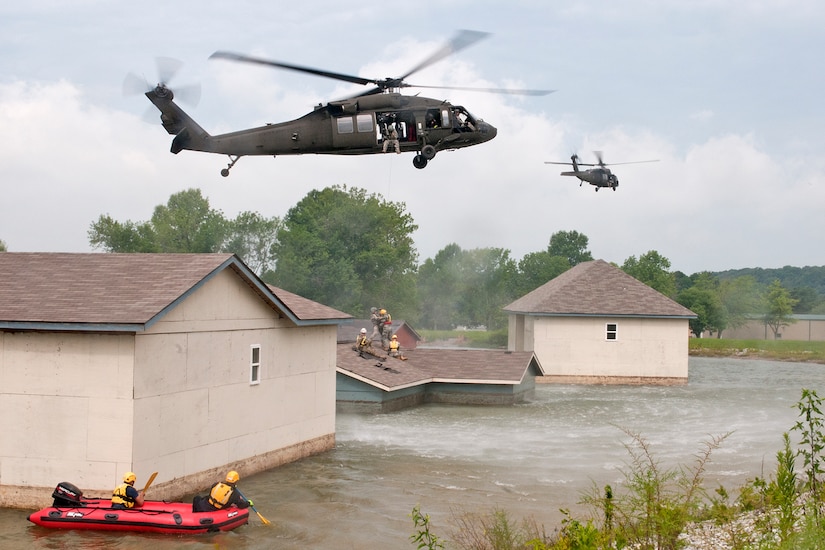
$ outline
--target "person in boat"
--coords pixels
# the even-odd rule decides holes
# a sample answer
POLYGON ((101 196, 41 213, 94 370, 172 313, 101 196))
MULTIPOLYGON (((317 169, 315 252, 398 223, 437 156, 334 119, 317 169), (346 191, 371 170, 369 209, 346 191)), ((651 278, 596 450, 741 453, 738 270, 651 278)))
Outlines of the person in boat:
POLYGON ((235 486, 239 479, 239 474, 235 470, 228 472, 224 481, 215 483, 212 487, 208 496, 202 496, 196 495, 193 500, 193 512, 209 512, 233 506, 243 509, 247 508, 253 504, 246 499, 235 486))
POLYGON ((123 483, 117 486, 113 492, 111 501, 112 505, 111 507, 117 509, 126 509, 143 506, 144 501, 144 493, 134 488, 134 484, 136 480, 136 475, 132 472, 127 472, 123 478, 123 483))

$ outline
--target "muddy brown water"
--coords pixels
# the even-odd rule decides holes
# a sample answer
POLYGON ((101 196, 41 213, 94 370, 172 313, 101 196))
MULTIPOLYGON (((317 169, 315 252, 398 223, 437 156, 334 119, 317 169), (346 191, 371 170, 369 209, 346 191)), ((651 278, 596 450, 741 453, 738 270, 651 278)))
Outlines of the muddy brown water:
POLYGON ((559 507, 585 512, 578 503, 584 491, 610 483, 618 493, 629 454, 624 446, 631 441, 620 427, 642 434, 664 466, 687 464, 711 436, 733 432, 713 454, 705 486, 712 490, 720 483, 733 490, 750 477, 771 475, 782 436, 796 422, 797 410, 793 408, 803 388, 814 389, 825 398, 825 366, 740 359, 690 358, 690 384, 674 387, 540 385, 532 402, 512 407, 475 407, 432 405, 384 415, 338 415, 335 450, 241 480, 240 487, 272 525, 266 526, 252 513, 249 524, 232 532, 188 537, 51 530, 34 526, 25 519, 30 511, 0 510, 0 548, 85 549, 165 549, 190 548, 289 549, 308 548, 353 549, 414 548, 408 540, 414 529, 409 515, 415 505, 430 516, 435 534, 449 538, 453 514, 503 509, 514 519, 531 517, 551 530, 560 524, 559 507))

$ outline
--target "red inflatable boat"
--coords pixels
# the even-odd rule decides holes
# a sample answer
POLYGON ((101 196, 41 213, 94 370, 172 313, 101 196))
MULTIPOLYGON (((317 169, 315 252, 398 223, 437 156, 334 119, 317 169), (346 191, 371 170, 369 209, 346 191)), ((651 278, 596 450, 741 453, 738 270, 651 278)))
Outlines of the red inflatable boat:
POLYGON ((112 509, 110 500, 86 499, 82 497, 82 492, 72 485, 64 482, 59 485, 53 494, 54 500, 53 506, 42 509, 29 515, 29 521, 43 527, 65 529, 85 529, 119 531, 132 531, 177 534, 197 534, 231 530, 248 523, 249 510, 232 507, 217 511, 193 513, 191 503, 155 501, 145 501, 142 507, 129 509, 112 509))

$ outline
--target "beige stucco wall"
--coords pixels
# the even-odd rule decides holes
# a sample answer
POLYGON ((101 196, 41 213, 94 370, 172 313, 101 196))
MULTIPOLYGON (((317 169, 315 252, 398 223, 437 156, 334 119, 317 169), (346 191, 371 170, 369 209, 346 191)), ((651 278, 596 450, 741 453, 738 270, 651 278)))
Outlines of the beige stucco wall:
POLYGON ((132 464, 132 423, 133 337, 129 335, 95 335, 62 333, 0 332, 0 417, 4 421, 0 433, 0 506, 3 502, 3 486, 54 487, 59 481, 70 481, 79 486, 96 487, 112 485, 132 464))
POLYGON ((225 270, 204 284, 142 334, 116 336, 0 332, 0 412, 13 428, 0 431, 0 506, 15 505, 50 496, 52 488, 60 481, 70 481, 89 494, 109 493, 124 471, 135 470, 140 486, 152 471, 158 471, 156 498, 175 498, 207 487, 226 466, 247 475, 287 461, 331 448, 334 444, 336 326, 297 327, 279 315, 230 270, 225 270), (261 345, 261 383, 250 385, 250 361, 252 345, 261 345))
POLYGON ((145 333, 136 337, 135 416, 135 468, 142 471, 159 471, 159 482, 238 462, 262 454, 335 433, 335 374, 336 326, 298 328, 286 319, 278 319, 274 310, 252 293, 247 285, 227 270, 212 279, 145 333), (253 344, 261 347, 261 383, 250 385, 250 357, 253 344))
MULTIPOLYGON (((524 338, 526 350, 535 352, 547 375, 552 376, 597 377, 615 377, 688 378, 688 320, 670 319, 578 317, 527 317, 523 323, 530 336, 524 338), (615 340, 606 340, 606 323, 617 323, 619 337, 615 340)), ((517 323, 511 314, 511 327, 517 323)))

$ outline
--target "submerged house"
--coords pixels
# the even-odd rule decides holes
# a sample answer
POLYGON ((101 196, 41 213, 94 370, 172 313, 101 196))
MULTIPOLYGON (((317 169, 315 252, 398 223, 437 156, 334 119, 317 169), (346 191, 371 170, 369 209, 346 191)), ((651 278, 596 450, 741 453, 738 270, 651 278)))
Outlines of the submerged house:
POLYGON ((534 351, 546 372, 541 382, 582 383, 638 383, 679 384, 688 382, 688 358, 689 320, 697 317, 693 312, 603 260, 596 260, 579 264, 503 308, 509 315, 508 349, 514 351, 534 351))
POLYGON ((109 494, 126 470, 136 472, 140 486, 153 471, 160 472, 152 491, 155 498, 178 498, 209 486, 230 468, 247 475, 332 448, 335 440, 336 326, 349 315, 276 288, 266 286, 237 256, 230 254, 111 254, 1 253, 0 258, 0 415, 5 421, 0 437, 0 506, 38 507, 48 501, 57 482, 70 481, 89 494, 109 494))
POLYGON ((544 373, 535 353, 477 349, 418 348, 412 351, 404 350, 405 360, 383 356, 379 358, 354 351, 352 343, 339 343, 337 358, 337 406, 339 412, 389 412, 426 403, 444 403, 482 405, 507 405, 522 402, 534 395, 536 377, 544 373))

